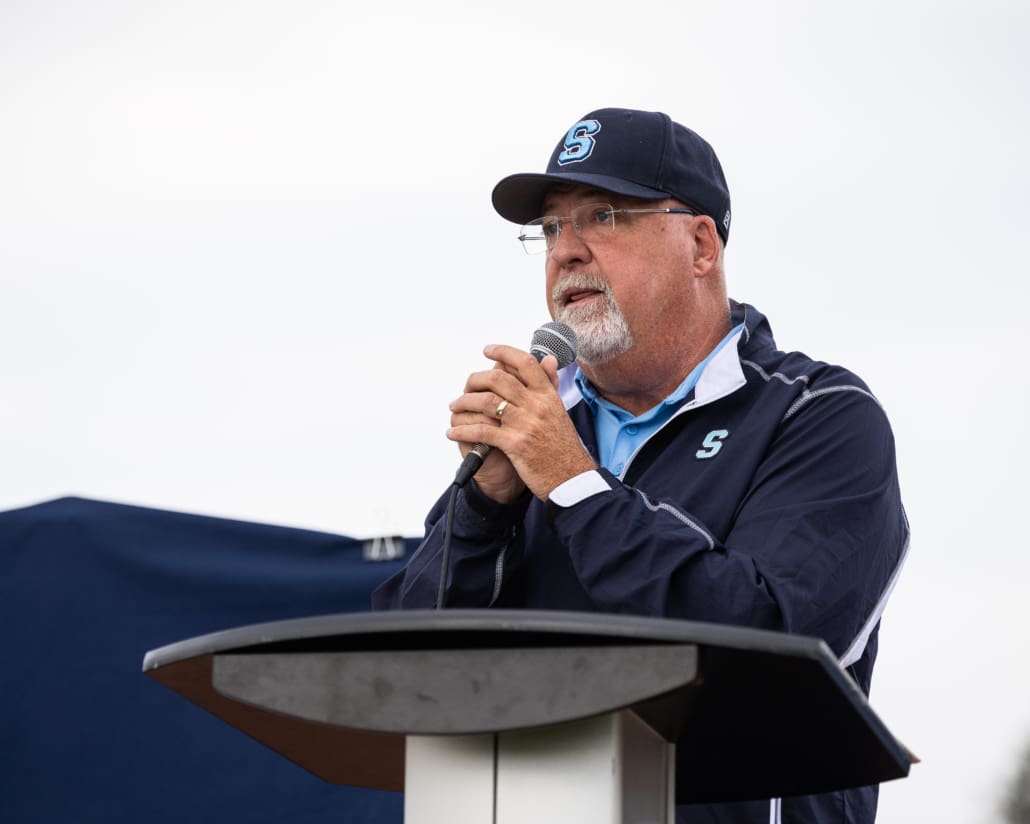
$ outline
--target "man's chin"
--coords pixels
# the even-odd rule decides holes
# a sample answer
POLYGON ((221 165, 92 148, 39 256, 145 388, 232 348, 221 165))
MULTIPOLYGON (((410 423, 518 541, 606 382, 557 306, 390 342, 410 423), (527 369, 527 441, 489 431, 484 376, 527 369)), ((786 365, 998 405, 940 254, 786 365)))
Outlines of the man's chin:
POLYGON ((613 315, 607 306, 574 305, 570 304, 561 308, 555 319, 568 325, 576 334, 578 342, 577 360, 582 364, 590 366, 603 365, 629 350, 632 345, 632 336, 621 317, 617 313, 613 315))
POLYGON ((583 365, 592 366, 599 366, 608 363, 628 351, 632 346, 632 339, 628 336, 613 340, 607 337, 599 339, 587 333, 582 335, 572 327, 576 331, 579 344, 577 355, 577 361, 583 365))
POLYGON ((557 314, 556 320, 568 325, 578 334, 588 335, 592 329, 604 326, 607 320, 607 307, 586 305, 568 304, 561 309, 557 314))

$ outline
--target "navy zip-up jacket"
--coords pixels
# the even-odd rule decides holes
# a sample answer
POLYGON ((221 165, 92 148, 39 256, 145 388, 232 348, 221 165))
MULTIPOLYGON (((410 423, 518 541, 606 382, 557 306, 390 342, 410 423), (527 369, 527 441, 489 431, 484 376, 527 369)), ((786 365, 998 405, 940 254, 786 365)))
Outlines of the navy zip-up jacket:
MULTIPOLYGON (((611 612, 724 623, 824 638, 867 695, 870 687, 879 619, 907 551, 908 528, 900 497, 892 432, 883 410, 861 379, 843 368, 777 350, 767 320, 751 306, 734 303, 732 323, 745 326, 706 366, 690 396, 671 420, 634 453, 620 478, 599 469, 609 488, 564 509, 528 494, 511 505, 494 504, 471 484, 460 494, 455 514, 447 606, 472 608, 493 607, 611 612)), ((814 796, 759 803, 678 806, 679 822, 871 822, 875 816, 876 787, 814 796)), ((404 570, 387 580, 372 597, 375 609, 433 607, 437 597, 447 493, 428 514, 425 539, 404 570)), ((597 458, 592 413, 575 389, 566 393, 566 406, 586 449, 597 458)))

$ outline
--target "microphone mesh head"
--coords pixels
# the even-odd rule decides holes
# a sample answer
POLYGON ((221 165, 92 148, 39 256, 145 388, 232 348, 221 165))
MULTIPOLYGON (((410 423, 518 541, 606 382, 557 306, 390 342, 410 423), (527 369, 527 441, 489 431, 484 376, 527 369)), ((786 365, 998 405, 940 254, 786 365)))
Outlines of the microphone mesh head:
POLYGON ((575 361, 577 353, 577 339, 574 331, 566 324, 552 321, 544 324, 534 332, 530 348, 530 352, 539 360, 548 355, 552 355, 557 359, 559 368, 563 368, 575 361))

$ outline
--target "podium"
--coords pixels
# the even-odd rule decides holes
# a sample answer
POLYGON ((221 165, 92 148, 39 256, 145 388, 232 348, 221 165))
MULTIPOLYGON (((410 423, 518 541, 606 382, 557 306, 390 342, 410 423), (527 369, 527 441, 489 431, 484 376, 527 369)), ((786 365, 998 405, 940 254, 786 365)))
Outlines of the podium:
POLYGON ((146 653, 143 668, 148 675, 320 777, 332 783, 405 792, 405 824, 484 822, 672 822, 674 803, 736 801, 816 793, 872 784, 907 775, 914 757, 892 736, 822 640, 780 633, 685 621, 575 612, 444 610, 329 615, 242 627, 175 643, 146 653))

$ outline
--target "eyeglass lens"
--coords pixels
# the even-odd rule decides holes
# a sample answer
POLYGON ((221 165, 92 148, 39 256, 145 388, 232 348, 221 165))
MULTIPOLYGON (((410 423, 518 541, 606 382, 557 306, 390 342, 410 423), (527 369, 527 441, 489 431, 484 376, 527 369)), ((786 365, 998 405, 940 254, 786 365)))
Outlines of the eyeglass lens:
POLYGON ((525 225, 519 238, 527 252, 534 253, 553 248, 566 223, 571 224, 575 233, 586 241, 595 240, 602 236, 612 234, 615 226, 615 213, 611 204, 597 203, 579 205, 567 216, 543 216, 525 225))

